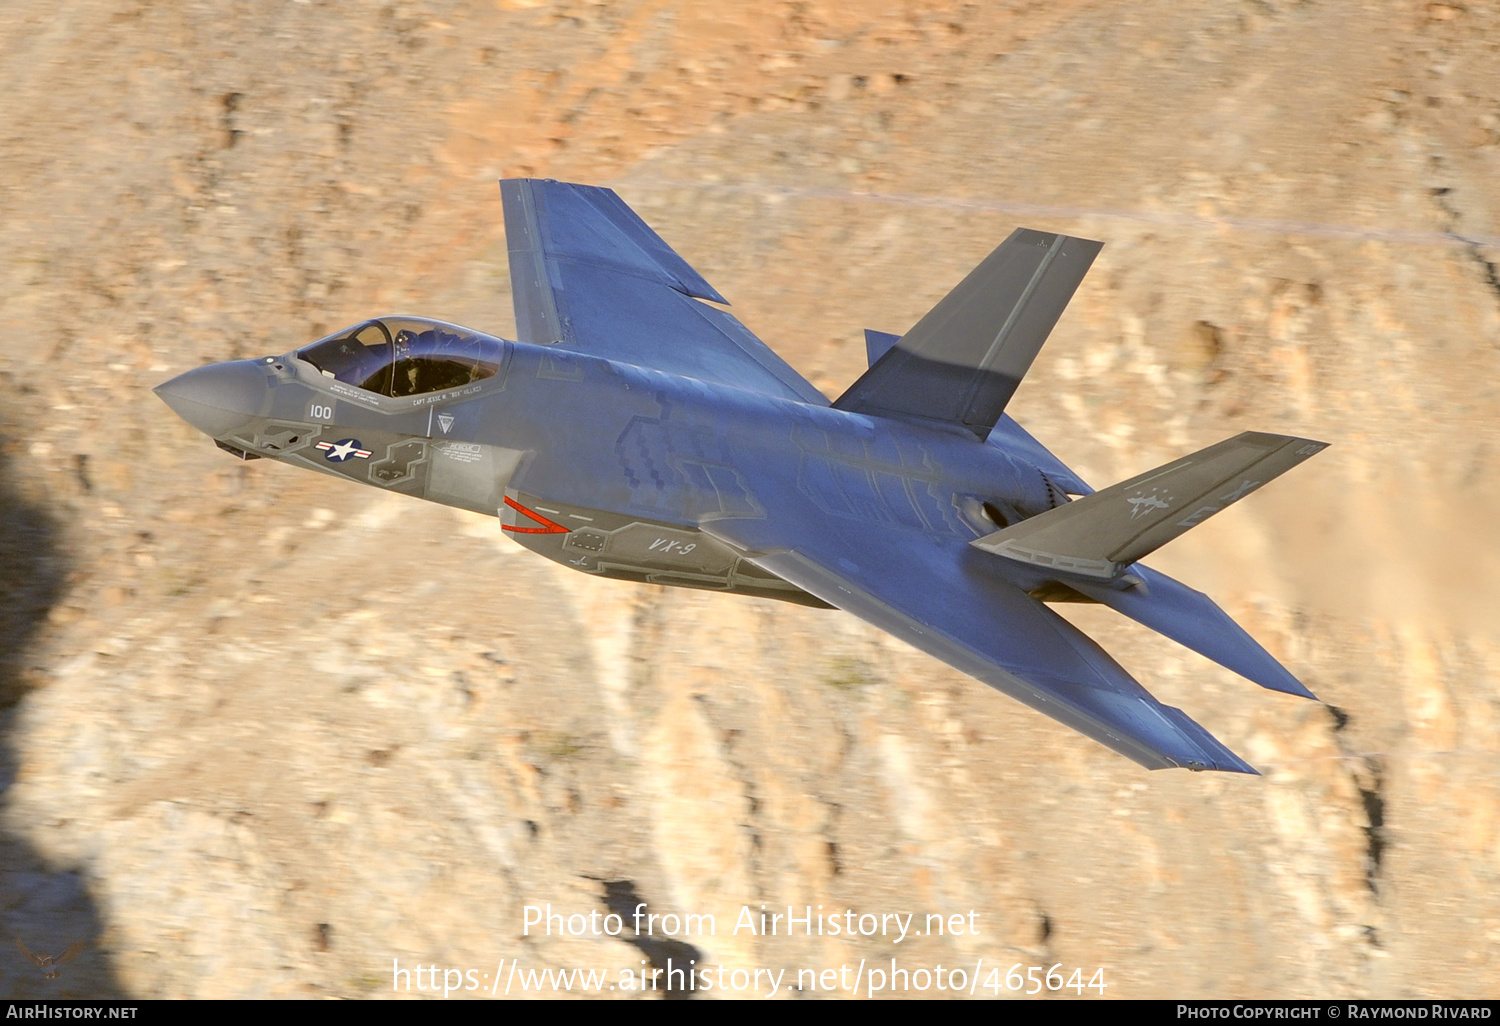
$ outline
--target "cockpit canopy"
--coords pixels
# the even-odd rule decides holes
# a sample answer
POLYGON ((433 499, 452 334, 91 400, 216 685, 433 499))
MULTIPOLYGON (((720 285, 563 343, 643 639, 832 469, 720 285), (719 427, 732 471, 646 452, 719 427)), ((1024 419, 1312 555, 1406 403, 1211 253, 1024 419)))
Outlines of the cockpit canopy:
POLYGON ((389 317, 369 320, 319 340, 296 354, 327 376, 384 396, 403 397, 454 388, 495 375, 502 363, 504 341, 460 326, 423 318, 389 317))

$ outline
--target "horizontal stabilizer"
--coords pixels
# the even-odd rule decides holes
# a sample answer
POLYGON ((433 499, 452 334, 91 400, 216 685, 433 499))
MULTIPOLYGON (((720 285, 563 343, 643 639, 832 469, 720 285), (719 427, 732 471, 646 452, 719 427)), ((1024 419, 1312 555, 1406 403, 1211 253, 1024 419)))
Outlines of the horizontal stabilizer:
POLYGON ((1211 599, 1168 576, 1138 564, 1130 571, 1143 582, 1135 587, 1119 589, 1086 580, 1070 580, 1070 584, 1085 595, 1170 638, 1267 689, 1313 699, 1317 698, 1211 599))
POLYGON ((867 366, 872 366, 895 346, 900 339, 898 335, 866 328, 864 332, 867 350, 867 366))
POLYGON ((982 438, 987 437, 1101 248, 1100 242, 1019 228, 893 346, 833 404, 836 408, 877 416, 906 417, 961 424, 982 438))
POLYGON ((1094 579, 1111 580, 1134 562, 1325 448, 1328 443, 1258 432, 1246 432, 1154 470, 971 542, 975 547, 1025 563, 1094 579))

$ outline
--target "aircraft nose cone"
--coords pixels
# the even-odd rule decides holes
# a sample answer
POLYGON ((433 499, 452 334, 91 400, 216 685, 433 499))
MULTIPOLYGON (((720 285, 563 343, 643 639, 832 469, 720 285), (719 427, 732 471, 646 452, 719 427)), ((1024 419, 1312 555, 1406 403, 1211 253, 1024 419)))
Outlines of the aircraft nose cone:
POLYGON ((266 372, 255 361, 241 360, 208 365, 191 370, 156 387, 153 391, 184 420, 211 437, 218 438, 235 432, 262 413, 269 396, 266 372))

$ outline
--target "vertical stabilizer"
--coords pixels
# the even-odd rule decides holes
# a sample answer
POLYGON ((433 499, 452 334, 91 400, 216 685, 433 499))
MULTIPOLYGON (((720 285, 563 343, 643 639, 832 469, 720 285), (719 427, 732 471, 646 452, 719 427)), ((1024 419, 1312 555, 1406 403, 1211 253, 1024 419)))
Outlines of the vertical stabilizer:
POLYGON ((925 419, 961 424, 982 439, 987 437, 1100 249, 1100 242, 1019 228, 930 311, 833 404, 837 408, 873 415, 925 419))

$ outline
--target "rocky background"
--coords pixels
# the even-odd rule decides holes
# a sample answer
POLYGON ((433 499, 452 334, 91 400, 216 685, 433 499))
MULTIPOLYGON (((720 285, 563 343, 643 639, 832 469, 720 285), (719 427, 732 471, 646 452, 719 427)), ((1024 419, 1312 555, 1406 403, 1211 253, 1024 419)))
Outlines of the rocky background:
POLYGON ((707 3, 693 0, 215 0, 199 3, 9 0, 0 7, 0 724, 0 992, 13 996, 391 996, 395 963, 495 973, 494 967, 640 969, 644 962, 788 970, 883 964, 981 968, 976 996, 1014 963, 1104 971, 1108 996, 1490 996, 1500 991, 1500 560, 1494 532, 1500 509, 1500 224, 1500 12, 1481 2, 1226 0, 707 3), (1328 452, 1159 553, 1154 563, 1213 595, 1326 701, 1321 705, 1265 692, 1103 609, 1067 610, 1166 702, 1183 707, 1266 775, 1151 773, 837 612, 574 576, 512 545, 493 521, 218 452, 151 395, 150 386, 202 362, 283 352, 369 314, 413 311, 507 334, 513 329, 497 178, 512 174, 610 184, 733 302, 740 318, 832 396, 863 371, 862 327, 903 332, 1017 224, 1106 240, 1106 247, 1010 409, 1096 486, 1249 428, 1330 440, 1328 452), (976 915, 977 935, 849 938, 732 934, 741 906, 976 915), (656 913, 715 913, 714 937, 522 937, 523 909, 626 911, 642 900, 656 913), (13 945, 52 955, 85 937, 85 953, 49 981, 13 945))

